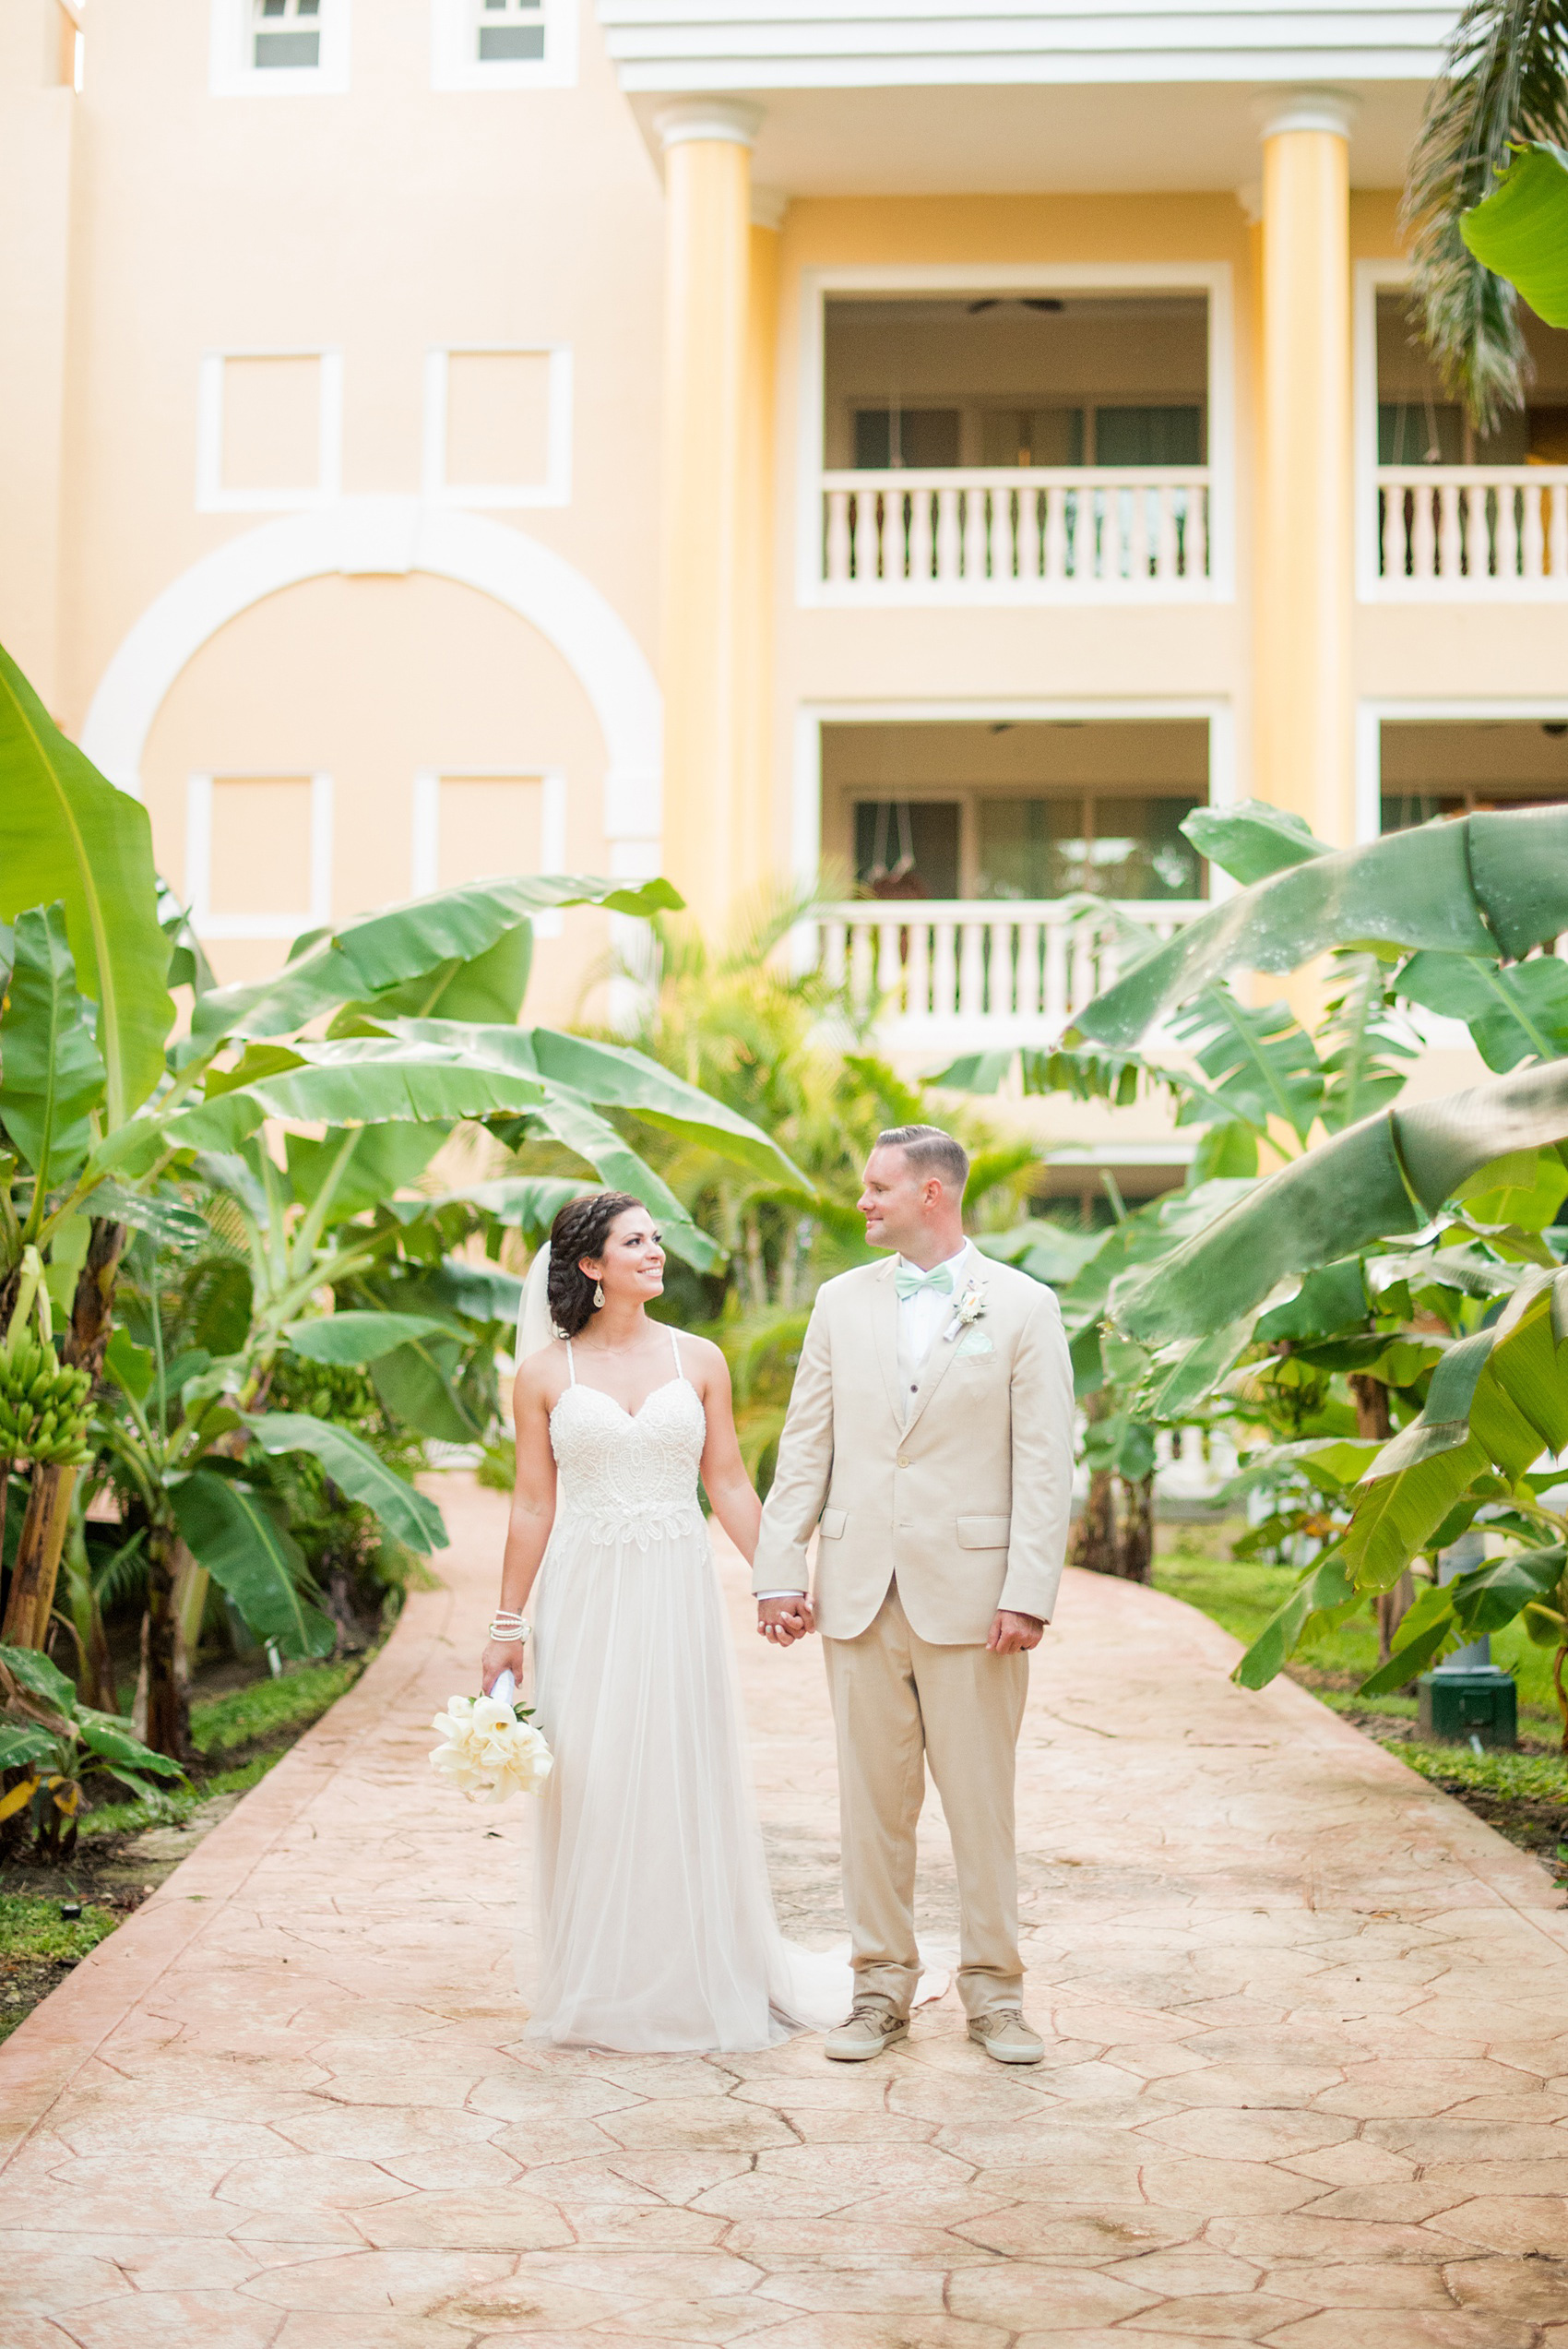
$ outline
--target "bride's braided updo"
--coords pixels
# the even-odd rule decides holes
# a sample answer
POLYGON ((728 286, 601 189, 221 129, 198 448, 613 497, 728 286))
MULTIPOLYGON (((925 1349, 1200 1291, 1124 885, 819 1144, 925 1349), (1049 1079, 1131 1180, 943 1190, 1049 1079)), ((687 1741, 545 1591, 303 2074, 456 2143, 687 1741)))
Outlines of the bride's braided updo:
POLYGON ((630 1195, 612 1191, 585 1196, 570 1201, 555 1217, 549 1242, 551 1256, 547 1294, 552 1321, 558 1333, 564 1338, 576 1337, 587 1325, 594 1313, 594 1282, 580 1270, 579 1258, 601 1260, 612 1223, 626 1210, 641 1209, 643 1202, 630 1195))

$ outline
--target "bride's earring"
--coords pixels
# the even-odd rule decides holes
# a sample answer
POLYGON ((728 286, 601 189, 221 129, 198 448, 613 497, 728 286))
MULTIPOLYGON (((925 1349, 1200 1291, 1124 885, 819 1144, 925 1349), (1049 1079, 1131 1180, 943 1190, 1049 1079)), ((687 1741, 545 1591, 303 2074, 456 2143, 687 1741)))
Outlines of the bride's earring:
POLYGON ((595 1309, 602 1309, 605 1300, 602 1281, 595 1283, 593 1294, 593 1303, 595 1309))

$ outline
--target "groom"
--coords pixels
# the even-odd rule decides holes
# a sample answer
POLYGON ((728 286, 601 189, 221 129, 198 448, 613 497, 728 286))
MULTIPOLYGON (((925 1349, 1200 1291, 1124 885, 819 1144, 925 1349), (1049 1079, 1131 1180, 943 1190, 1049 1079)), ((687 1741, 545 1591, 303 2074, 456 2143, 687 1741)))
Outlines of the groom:
POLYGON ((1026 1652, 1039 1643, 1055 1599, 1067 1536, 1072 1474, 1073 1380, 1057 1304, 1050 1288, 980 1255, 964 1236, 960 1211, 969 1162, 957 1141, 936 1127, 913 1124, 882 1133, 870 1157, 860 1203, 870 1245, 897 1254, 830 1281, 819 1292, 806 1335, 754 1560, 761 1634, 785 1646, 814 1627, 806 1590, 806 1545, 818 1531, 814 1621, 823 1636, 839 1761, 843 1879, 857 1982, 851 2017, 826 2043, 829 2057, 863 2061, 906 2035, 920 1970, 913 1923, 916 1835, 928 1758, 951 1833, 961 1908, 960 1988, 971 2036, 1002 2063, 1039 2062, 1044 2044, 1023 2018, 1014 1830, 1015 1752, 1028 1683, 1026 1652))

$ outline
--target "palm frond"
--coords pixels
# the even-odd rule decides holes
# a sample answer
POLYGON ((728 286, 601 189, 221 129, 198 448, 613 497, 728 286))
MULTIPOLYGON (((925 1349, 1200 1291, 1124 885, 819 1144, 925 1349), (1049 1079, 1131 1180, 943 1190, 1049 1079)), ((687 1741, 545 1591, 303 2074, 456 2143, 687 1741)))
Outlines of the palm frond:
POLYGON ((1460 238, 1460 217, 1489 195, 1507 165, 1511 142, 1530 137, 1562 145, 1568 137, 1568 0, 1469 0, 1455 30, 1442 73, 1432 87, 1410 162, 1400 218, 1414 256, 1411 306, 1420 332, 1446 388, 1464 403, 1478 431, 1491 432, 1504 412, 1523 406, 1530 368, 1513 288, 1476 261, 1460 238))

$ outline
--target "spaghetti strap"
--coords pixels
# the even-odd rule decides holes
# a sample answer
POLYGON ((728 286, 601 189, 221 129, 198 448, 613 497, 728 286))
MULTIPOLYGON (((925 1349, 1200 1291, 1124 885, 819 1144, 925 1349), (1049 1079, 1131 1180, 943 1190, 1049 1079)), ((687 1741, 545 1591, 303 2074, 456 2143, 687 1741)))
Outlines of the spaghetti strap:
POLYGON ((570 1385, 576 1386, 575 1363, 571 1341, 568 1337, 565 1341, 570 1379, 570 1385))
POLYGON ((679 1353, 678 1337, 676 1331, 671 1328, 671 1344, 677 1380, 683 1380, 684 1376, 681 1357, 679 1353))

